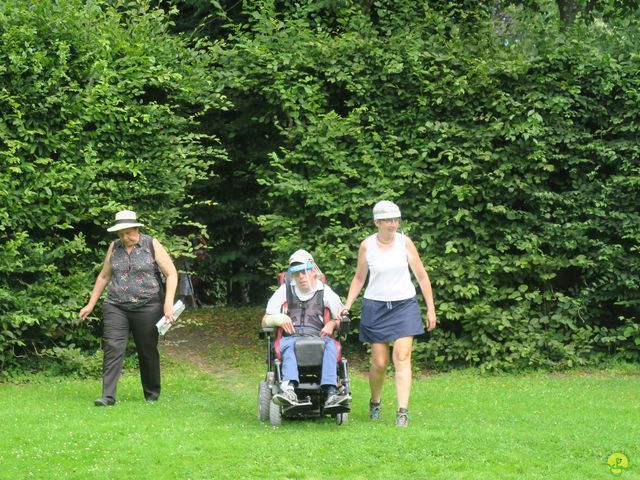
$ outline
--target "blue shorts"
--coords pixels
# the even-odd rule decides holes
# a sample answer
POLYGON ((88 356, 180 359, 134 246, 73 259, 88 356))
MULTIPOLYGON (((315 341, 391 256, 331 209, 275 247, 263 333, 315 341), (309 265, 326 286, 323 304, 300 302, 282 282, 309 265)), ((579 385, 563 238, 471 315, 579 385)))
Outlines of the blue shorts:
POLYGON ((399 301, 387 302, 367 299, 363 299, 359 337, 360 341, 368 343, 386 343, 399 338, 424 334, 424 329, 420 309, 416 297, 399 301))

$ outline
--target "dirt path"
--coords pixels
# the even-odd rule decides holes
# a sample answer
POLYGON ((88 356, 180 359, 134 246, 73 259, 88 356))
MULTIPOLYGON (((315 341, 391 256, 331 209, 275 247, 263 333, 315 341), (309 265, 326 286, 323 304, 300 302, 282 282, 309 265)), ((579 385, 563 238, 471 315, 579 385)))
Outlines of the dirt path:
MULTIPOLYGON (((216 376, 222 376, 224 371, 238 368, 238 358, 243 355, 245 359, 249 355, 257 359, 265 358, 265 341, 259 338, 259 326, 263 311, 262 307, 222 307, 188 310, 179 318, 178 322, 159 343, 161 351, 180 361, 187 362, 196 366, 203 371, 216 376)), ((348 348, 348 357, 352 372, 366 370, 366 353, 348 348)))
POLYGON ((160 350, 179 360, 193 364, 207 373, 217 374, 234 366, 229 355, 229 350, 238 349, 254 351, 259 354, 261 344, 258 335, 259 320, 263 309, 252 307, 241 307, 235 308, 225 307, 223 308, 206 308, 186 311, 179 319, 177 323, 160 342, 160 350))

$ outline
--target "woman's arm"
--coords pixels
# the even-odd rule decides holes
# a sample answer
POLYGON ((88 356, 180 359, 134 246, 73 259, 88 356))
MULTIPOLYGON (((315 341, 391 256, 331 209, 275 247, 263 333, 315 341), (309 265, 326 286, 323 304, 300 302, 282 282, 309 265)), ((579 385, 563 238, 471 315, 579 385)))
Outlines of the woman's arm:
POLYGON ((406 244, 408 255, 408 259, 409 265, 419 285, 427 305, 427 328, 430 332, 436 325, 436 316, 435 307, 430 280, 415 246, 410 238, 406 236, 406 244))
POLYGON ((342 310, 341 314, 348 312, 358 296, 365 283, 368 272, 368 265, 366 259, 366 241, 362 241, 359 248, 357 264, 356 270, 353 278, 351 282, 344 308, 342 310))
POLYGON ((110 266, 110 256, 113 249, 114 243, 112 242, 109 247, 101 270, 96 279, 89 301, 81 310, 78 315, 81 320, 85 320, 87 317, 93 310, 102 293, 108 284, 112 275, 112 272, 110 266))
POLYGON ((166 250, 158 240, 154 238, 153 240, 153 244, 155 252, 155 260, 164 275, 166 279, 164 306, 164 314, 169 322, 174 322, 174 314, 173 309, 175 294, 178 282, 178 273, 169 255, 166 250))

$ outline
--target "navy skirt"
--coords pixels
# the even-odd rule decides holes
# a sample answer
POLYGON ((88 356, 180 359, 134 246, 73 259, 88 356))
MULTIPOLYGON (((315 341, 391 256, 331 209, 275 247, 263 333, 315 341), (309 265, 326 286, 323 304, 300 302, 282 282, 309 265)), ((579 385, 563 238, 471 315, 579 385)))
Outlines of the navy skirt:
POLYGON ((424 334, 424 329, 420 309, 416 297, 410 299, 391 302, 378 301, 367 299, 363 299, 359 337, 360 341, 368 343, 386 343, 399 338, 424 334))

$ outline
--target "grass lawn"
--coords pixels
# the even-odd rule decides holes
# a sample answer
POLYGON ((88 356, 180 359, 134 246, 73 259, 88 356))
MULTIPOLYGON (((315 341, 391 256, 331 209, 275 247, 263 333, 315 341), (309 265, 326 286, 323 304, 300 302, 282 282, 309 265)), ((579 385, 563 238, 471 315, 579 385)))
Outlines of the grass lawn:
POLYGON ((263 373, 263 358, 255 348, 229 345, 216 347, 215 355, 223 355, 234 364, 219 373, 163 353, 163 394, 159 403, 144 403, 137 373, 128 371, 120 382, 117 407, 96 409, 91 402, 100 392, 100 380, 38 379, 25 385, 0 384, 0 479, 98 479, 223 479, 230 478, 299 479, 341 478, 353 479, 420 478, 445 479, 640 479, 640 368, 632 367, 614 372, 576 373, 562 375, 485 376, 469 371, 423 377, 415 382, 410 406, 411 424, 406 430, 394 427, 393 383, 386 386, 382 420, 374 424, 367 419, 368 387, 364 375, 353 372, 354 409, 347 425, 339 426, 330 418, 314 421, 286 421, 277 429, 256 419, 257 384, 263 373), (629 457, 630 467, 617 476, 609 471, 607 458, 618 451, 629 457))

